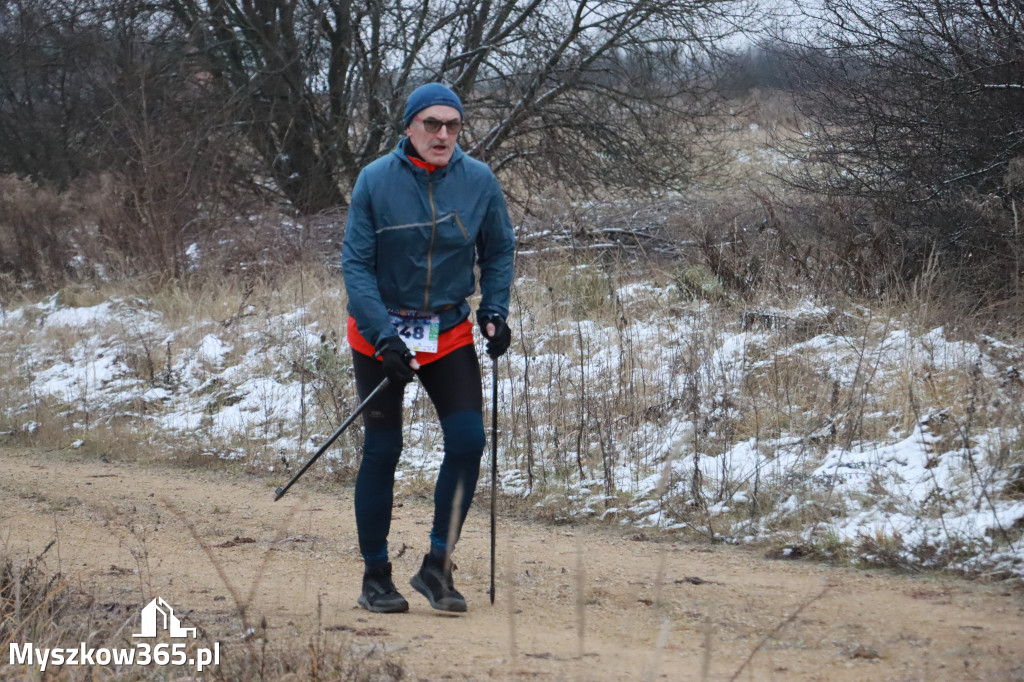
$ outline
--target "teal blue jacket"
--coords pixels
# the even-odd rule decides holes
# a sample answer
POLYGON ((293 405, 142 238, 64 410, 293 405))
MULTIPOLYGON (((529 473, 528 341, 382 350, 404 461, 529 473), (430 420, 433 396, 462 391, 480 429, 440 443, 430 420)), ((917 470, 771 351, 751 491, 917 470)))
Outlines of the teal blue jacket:
POLYGON ((496 314, 507 319, 514 265, 514 234, 499 183, 487 165, 469 157, 457 145, 449 164, 430 173, 412 163, 405 154, 405 138, 391 153, 372 162, 360 172, 353 190, 342 247, 342 267, 348 298, 348 309, 362 337, 376 347, 381 339, 397 334, 386 310, 413 310, 440 314, 442 333, 468 318, 470 310, 467 300, 476 290, 474 265, 479 265, 481 302, 477 313, 496 314))

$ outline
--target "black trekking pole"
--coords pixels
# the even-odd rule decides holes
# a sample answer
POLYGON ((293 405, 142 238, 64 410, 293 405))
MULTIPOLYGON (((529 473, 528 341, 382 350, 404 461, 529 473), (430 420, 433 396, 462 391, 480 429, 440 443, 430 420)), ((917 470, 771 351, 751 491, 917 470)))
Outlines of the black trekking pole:
POLYGON ((495 568, 496 546, 496 506, 497 484, 497 400, 498 378, 498 359, 496 356, 493 360, 492 385, 492 408, 491 441, 492 448, 491 469, 491 497, 490 520, 490 601, 493 606, 495 599, 495 568))
POLYGON ((275 502, 281 499, 289 489, 306 471, 333 443, 362 412, 371 400, 388 385, 389 381, 386 376, 377 386, 358 406, 355 410, 291 480, 283 487, 278 487, 275 491, 275 502))

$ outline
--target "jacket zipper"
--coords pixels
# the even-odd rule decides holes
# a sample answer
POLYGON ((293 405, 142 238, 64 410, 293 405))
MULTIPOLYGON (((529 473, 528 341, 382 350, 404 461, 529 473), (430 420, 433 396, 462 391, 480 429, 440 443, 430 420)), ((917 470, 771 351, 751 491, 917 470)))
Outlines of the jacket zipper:
POLYGON ((436 208, 434 204, 433 193, 433 183, 428 181, 428 196, 432 214, 432 233, 427 255, 427 264, 426 283, 424 297, 424 304, 423 311, 430 311, 429 300, 429 296, 432 274, 432 255, 437 233, 437 229, 436 208))

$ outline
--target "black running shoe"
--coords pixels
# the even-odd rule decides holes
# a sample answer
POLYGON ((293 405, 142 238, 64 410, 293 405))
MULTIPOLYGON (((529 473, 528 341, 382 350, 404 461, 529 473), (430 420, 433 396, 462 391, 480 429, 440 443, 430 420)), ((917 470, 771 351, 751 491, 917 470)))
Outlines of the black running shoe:
POLYGON ((447 568, 444 561, 436 559, 433 555, 427 554, 419 571, 410 581, 411 586, 427 598, 431 606, 435 609, 451 612, 467 612, 467 601, 454 587, 452 575, 452 571, 455 567, 449 561, 447 568))
POLYGON ((362 585, 362 592, 357 601, 360 606, 372 612, 383 613, 407 612, 409 608, 408 602, 397 590, 392 580, 392 566, 389 562, 376 566, 367 568, 364 573, 362 585))

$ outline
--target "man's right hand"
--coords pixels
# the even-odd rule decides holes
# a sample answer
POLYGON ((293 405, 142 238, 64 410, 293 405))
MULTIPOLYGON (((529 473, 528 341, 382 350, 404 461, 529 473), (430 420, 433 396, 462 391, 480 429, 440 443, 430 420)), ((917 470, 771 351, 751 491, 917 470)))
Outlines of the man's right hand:
POLYGON ((399 336, 388 336, 378 342, 375 350, 377 357, 382 359, 384 372, 391 383, 403 385, 413 380, 415 374, 414 370, 419 368, 413 354, 399 336))

